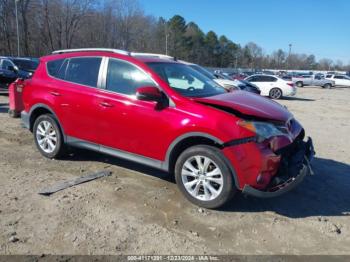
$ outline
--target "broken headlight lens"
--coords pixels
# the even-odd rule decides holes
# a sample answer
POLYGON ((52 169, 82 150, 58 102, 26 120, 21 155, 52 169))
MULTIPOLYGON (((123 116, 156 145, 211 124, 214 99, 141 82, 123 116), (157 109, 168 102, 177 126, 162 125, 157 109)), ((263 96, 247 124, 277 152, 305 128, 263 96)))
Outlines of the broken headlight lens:
POLYGON ((243 127, 248 130, 256 134, 258 138, 258 141, 262 141, 270 138, 276 136, 281 136, 281 135, 285 136, 289 136, 289 134, 286 127, 282 126, 278 126, 274 124, 270 123, 255 121, 250 121, 240 120, 237 122, 239 126, 243 127))

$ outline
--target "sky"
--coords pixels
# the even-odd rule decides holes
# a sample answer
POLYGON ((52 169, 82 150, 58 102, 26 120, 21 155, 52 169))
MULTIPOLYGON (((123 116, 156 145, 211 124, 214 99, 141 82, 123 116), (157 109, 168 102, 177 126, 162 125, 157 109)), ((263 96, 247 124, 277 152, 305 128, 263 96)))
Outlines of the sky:
POLYGON ((345 64, 350 64, 350 0, 138 0, 147 14, 168 19, 177 14, 183 16, 187 22, 195 21, 205 33, 212 30, 219 35, 225 35, 234 42, 243 45, 251 41, 256 43, 262 47, 265 53, 270 53, 280 48, 288 52, 290 43, 292 46, 292 53, 299 53, 314 54, 318 60, 324 58, 329 58, 335 61, 340 60, 345 64))

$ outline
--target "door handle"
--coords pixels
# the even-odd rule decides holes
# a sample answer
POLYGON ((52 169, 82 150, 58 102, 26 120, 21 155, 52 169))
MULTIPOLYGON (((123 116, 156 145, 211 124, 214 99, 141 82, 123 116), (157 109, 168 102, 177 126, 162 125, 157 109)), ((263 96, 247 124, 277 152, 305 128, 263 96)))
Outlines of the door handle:
POLYGON ((113 105, 107 102, 102 102, 101 101, 100 106, 105 107, 113 107, 113 105))
POLYGON ((54 96, 60 96, 60 93, 52 91, 49 93, 54 96))

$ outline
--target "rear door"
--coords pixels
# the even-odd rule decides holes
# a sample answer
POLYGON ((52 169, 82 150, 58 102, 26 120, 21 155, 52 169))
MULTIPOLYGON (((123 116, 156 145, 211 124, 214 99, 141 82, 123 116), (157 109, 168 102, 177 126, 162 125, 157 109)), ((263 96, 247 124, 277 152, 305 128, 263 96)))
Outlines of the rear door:
POLYGON ((66 135, 70 137, 92 142, 97 142, 97 135, 98 109, 96 98, 100 68, 103 57, 75 57, 59 62, 55 66, 54 61, 48 63, 48 68, 49 74, 53 74, 50 82, 46 84, 48 88, 48 95, 54 99, 54 107, 66 135), (55 67, 59 67, 58 70, 55 71, 55 67))

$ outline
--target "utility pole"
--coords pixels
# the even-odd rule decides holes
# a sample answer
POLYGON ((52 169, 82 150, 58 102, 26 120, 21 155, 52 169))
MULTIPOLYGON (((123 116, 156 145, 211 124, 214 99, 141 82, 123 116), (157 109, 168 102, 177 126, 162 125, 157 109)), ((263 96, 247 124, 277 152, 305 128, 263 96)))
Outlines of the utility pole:
POLYGON ((289 68, 290 64, 290 59, 292 47, 292 44, 289 44, 289 50, 288 59, 288 63, 287 67, 288 65, 287 70, 289 68))
POLYGON ((168 26, 166 23, 165 28, 165 52, 167 56, 168 54, 168 39, 169 35, 168 30, 168 26))
POLYGON ((20 54, 20 48, 19 44, 20 46, 19 33, 19 29, 18 18, 17 3, 20 0, 15 0, 15 13, 16 19, 17 35, 17 55, 19 58, 20 54))

